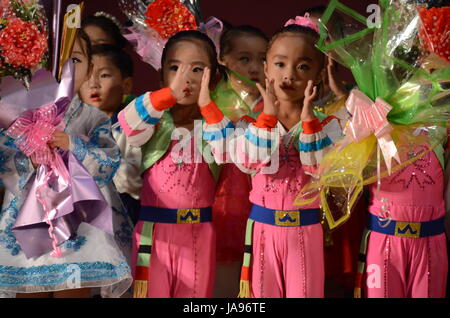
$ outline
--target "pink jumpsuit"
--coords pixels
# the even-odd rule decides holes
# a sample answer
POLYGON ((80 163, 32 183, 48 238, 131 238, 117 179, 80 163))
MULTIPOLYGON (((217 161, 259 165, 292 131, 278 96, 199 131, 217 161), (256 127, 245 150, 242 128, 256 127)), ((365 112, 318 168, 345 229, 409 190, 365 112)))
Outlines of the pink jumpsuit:
MULTIPOLYGON (((147 297, 181 297, 185 298, 204 297, 211 297, 213 287, 215 267, 215 232, 211 222, 192 224, 178 224, 156 223, 153 232, 149 270, 143 274, 148 275, 148 279, 136 279, 136 259, 138 252, 137 247, 141 240, 140 234, 145 222, 139 221, 135 228, 133 240, 133 259, 132 268, 134 279, 147 282, 147 297)), ((190 138, 191 154, 183 154, 191 160, 186 160, 182 163, 175 162, 171 153, 178 141, 172 141, 165 155, 145 171, 141 196, 141 206, 175 209, 186 209, 211 207, 214 201, 215 181, 207 163, 203 160, 199 163, 195 163, 196 154, 193 149, 197 147, 195 138, 190 138)), ((130 103, 118 116, 119 122, 131 145, 139 147, 145 145, 153 136, 166 110, 176 104, 176 100, 172 94, 170 88, 164 88, 157 91, 143 94, 130 103)), ((179 155, 179 149, 174 152, 179 155)), ((143 153, 145 163, 145 153, 143 153)))
MULTIPOLYGON (((367 253, 367 281, 366 288, 368 298, 430 298, 445 297, 448 264, 445 233, 433 236, 418 238, 406 238, 383 234, 372 231, 369 238, 367 253)), ((380 212, 383 203, 375 198, 386 198, 390 216, 394 220, 398 221, 421 222, 439 219, 445 215, 444 190, 444 182, 443 169, 433 151, 424 157, 389 177, 382 179, 381 192, 378 197, 376 191, 376 185, 371 187, 372 202, 369 208, 370 213, 377 216, 380 212)))
MULTIPOLYGON (((322 227, 320 223, 306 226, 284 227, 255 222, 253 232, 253 246, 251 270, 251 280, 252 298, 319 298, 324 296, 324 271, 323 238, 322 227)), ((292 144, 287 150, 285 146, 280 146, 280 164, 278 172, 274 175, 258 173, 253 179, 253 188, 250 194, 250 201, 255 204, 276 210, 297 210, 298 206, 293 206, 294 199, 304 185, 308 182, 310 176, 306 175, 300 162, 299 153, 292 144)), ((316 203, 306 208, 318 208, 320 204, 316 203)))
MULTIPOLYGON (((233 162, 243 171, 253 175, 250 203, 270 209, 287 211, 300 210, 298 206, 293 206, 294 199, 300 190, 308 181, 310 176, 306 175, 306 171, 313 172, 319 163, 325 149, 332 143, 324 128, 329 123, 321 122, 317 119, 307 123, 300 123, 287 132, 274 116, 261 113, 255 123, 237 123, 237 126, 246 127, 244 134, 237 134, 229 138, 228 149, 224 149, 221 137, 224 129, 230 123, 228 119, 212 107, 202 113, 206 118, 209 112, 216 114, 216 120, 207 121, 206 132, 217 134, 209 141, 217 158, 228 152, 233 162), (298 152, 296 145, 306 150, 298 152), (273 167, 273 171, 264 170, 269 166, 273 167), (277 158, 274 148, 280 151, 277 158), (300 129, 304 130, 298 135, 300 129), (278 161, 278 167, 274 167, 278 161)), ((250 280, 251 296, 256 298, 267 297, 273 298, 296 297, 324 297, 323 231, 319 223, 310 225, 285 227, 255 221, 253 227, 251 261, 248 265, 244 264, 242 281, 250 280), (247 269, 251 270, 248 276, 247 269)), ((320 207, 317 201, 309 206, 302 207, 302 209, 311 209, 320 207)))
MULTIPOLYGON (((194 224, 177 224, 155 223, 149 275, 149 287, 147 297, 152 298, 204 298, 211 297, 213 288, 215 264, 215 231, 211 222, 194 224)), ((144 173, 143 186, 141 196, 141 206, 148 206, 174 209, 183 208, 196 208, 211 207, 214 200, 215 181, 206 162, 177 164, 173 162, 171 151, 178 141, 172 141, 171 145, 164 156, 144 173)), ((133 239, 133 259, 132 268, 134 272, 136 264, 137 248, 142 230, 143 221, 139 221, 135 228, 133 239)))

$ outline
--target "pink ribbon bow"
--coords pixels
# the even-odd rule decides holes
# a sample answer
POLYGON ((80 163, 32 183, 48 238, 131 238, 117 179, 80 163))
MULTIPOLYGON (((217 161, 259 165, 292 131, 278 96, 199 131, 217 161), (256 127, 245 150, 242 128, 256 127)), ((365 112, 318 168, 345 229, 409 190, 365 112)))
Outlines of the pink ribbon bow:
POLYGON ((26 156, 31 157, 36 164, 42 164, 51 165, 53 154, 47 144, 52 138, 52 136, 61 120, 61 116, 58 116, 58 111, 55 104, 43 106, 36 110, 27 112, 16 120, 7 130, 6 134, 15 140, 14 143, 26 156))
POLYGON ((359 90, 355 89, 351 91, 346 103, 346 108, 352 115, 344 131, 347 139, 344 143, 344 146, 351 142, 359 142, 371 135, 374 134, 377 139, 385 161, 389 174, 391 173, 392 161, 393 157, 399 164, 400 162, 398 151, 390 134, 393 129, 387 119, 387 115, 393 107, 380 98, 376 98, 375 102, 359 90))
POLYGON ((284 26, 293 25, 297 25, 309 28, 313 30, 318 33, 320 33, 319 28, 316 22, 310 18, 310 17, 309 13, 305 13, 305 15, 303 16, 296 16, 295 19, 291 19, 286 22, 284 26))
MULTIPOLYGON (((31 157, 32 161, 38 164, 47 165, 63 178, 66 183, 70 182, 69 174, 62 161, 61 157, 56 151, 49 148, 48 144, 62 119, 64 112, 58 112, 58 107, 54 104, 50 104, 27 112, 15 121, 5 133, 10 137, 15 139, 14 143, 26 156, 31 157)), ((37 187, 36 194, 37 198, 46 212, 44 219, 49 226, 48 233, 52 241, 53 252, 50 254, 54 257, 59 257, 62 255, 61 250, 58 246, 58 241, 52 221, 58 212, 57 208, 47 204, 44 193, 48 187, 48 182, 51 175, 51 170, 45 173, 44 182, 37 187)))

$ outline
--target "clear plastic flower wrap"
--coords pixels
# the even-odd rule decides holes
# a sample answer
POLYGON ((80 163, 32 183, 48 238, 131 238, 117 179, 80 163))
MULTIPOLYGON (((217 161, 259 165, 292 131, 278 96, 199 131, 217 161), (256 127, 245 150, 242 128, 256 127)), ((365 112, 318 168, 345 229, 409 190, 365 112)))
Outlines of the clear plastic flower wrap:
POLYGON ((319 196, 330 229, 334 229, 345 222, 350 216, 354 205, 361 194, 364 185, 381 182, 382 178, 412 163, 431 151, 437 151, 447 137, 446 127, 450 109, 448 98, 450 90, 441 84, 450 78, 450 65, 445 63, 431 73, 422 68, 429 60, 431 53, 421 42, 419 35, 421 22, 418 11, 420 4, 415 1, 405 0, 380 0, 378 6, 372 7, 374 15, 366 17, 347 7, 337 0, 331 0, 320 21, 320 39, 317 47, 351 70, 357 84, 358 90, 353 90, 346 102, 346 108, 352 116, 344 129, 345 137, 333 147, 331 151, 324 156, 317 173, 318 177, 305 186, 299 194, 295 203, 301 206, 307 204, 319 196), (416 149, 418 145, 422 146, 420 152, 416 149))
POLYGON ((48 45, 48 24, 46 16, 42 6, 38 0, 10 0, 10 1, 0 1, 0 79, 5 76, 11 76, 22 81, 28 89, 32 75, 37 69, 47 67, 47 63, 49 58, 48 45))
POLYGON ((124 35, 135 47, 136 52, 140 55, 143 61, 149 64, 158 71, 161 67, 161 58, 164 47, 168 39, 179 31, 190 30, 198 30, 207 34, 217 45, 223 28, 222 22, 213 17, 204 22, 200 8, 200 4, 198 0, 156 0, 152 1, 138 0, 120 0, 120 6, 123 12, 134 25, 128 28, 129 34, 124 35))

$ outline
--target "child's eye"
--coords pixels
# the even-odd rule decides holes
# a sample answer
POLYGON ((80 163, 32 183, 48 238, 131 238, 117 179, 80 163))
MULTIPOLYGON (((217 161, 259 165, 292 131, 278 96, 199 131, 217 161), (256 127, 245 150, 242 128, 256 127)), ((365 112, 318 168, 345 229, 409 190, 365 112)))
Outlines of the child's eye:
POLYGON ((73 63, 81 63, 81 60, 75 57, 72 58, 73 63))
POLYGON ((310 70, 310 66, 306 64, 302 64, 297 67, 301 70, 308 71, 306 70, 310 70))
POLYGON ((170 65, 170 70, 173 71, 177 71, 179 67, 176 65, 172 65, 171 67, 170 65))
POLYGON ((247 57, 242 57, 238 60, 245 63, 247 63, 251 60, 247 57))
POLYGON ((193 70, 194 73, 203 72, 203 68, 197 67, 196 66, 193 70))
POLYGON ((100 78, 109 78, 112 76, 110 74, 104 73, 100 75, 100 78))
POLYGON ((279 67, 283 67, 286 65, 282 62, 277 62, 273 64, 276 66, 279 67))

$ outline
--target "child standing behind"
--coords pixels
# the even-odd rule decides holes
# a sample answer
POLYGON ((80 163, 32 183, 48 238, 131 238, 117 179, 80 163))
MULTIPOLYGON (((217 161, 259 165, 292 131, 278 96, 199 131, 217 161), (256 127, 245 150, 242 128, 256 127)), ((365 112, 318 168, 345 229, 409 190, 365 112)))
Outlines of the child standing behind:
POLYGON ((110 45, 105 44, 93 46, 92 57, 93 68, 89 80, 82 85, 80 92, 81 99, 88 104, 96 107, 102 111, 111 118, 112 126, 112 133, 121 151, 121 164, 113 180, 123 202, 134 224, 137 222, 140 206, 139 201, 142 182, 140 174, 140 168, 142 157, 140 148, 131 146, 128 142, 126 137, 119 125, 117 118, 117 114, 121 110, 123 95, 130 94, 133 83, 133 66, 132 61, 129 55, 117 47, 110 45))
MULTIPOLYGON (((217 104, 221 111, 234 123, 245 115, 255 119, 262 110, 262 98, 255 84, 258 83, 263 84, 265 80, 263 65, 267 49, 268 39, 262 31, 252 26, 230 27, 221 37, 221 43, 219 63, 226 67, 224 77, 212 93, 212 98, 217 104)), ((217 271, 215 287, 215 297, 235 297, 238 293, 239 288, 238 281, 244 245, 245 225, 252 205, 248 199, 251 188, 251 180, 249 176, 241 171, 232 163, 228 163, 222 166, 213 209, 214 218, 213 222, 217 232, 217 271)))

